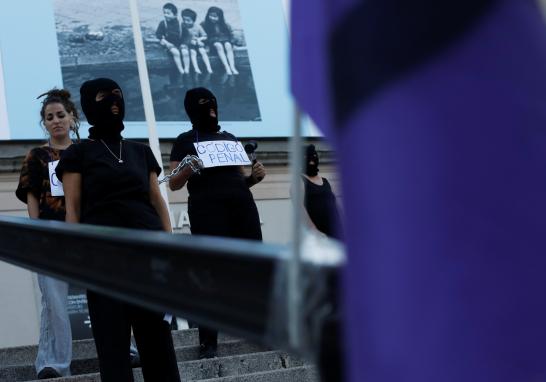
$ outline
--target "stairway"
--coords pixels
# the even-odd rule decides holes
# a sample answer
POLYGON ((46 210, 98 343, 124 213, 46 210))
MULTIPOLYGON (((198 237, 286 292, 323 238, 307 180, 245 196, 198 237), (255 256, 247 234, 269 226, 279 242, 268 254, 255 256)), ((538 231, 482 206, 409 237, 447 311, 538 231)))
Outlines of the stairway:
MULTIPOLYGON (((198 360, 198 336, 197 329, 189 329, 172 332, 182 382, 192 381, 211 382, 319 382, 318 373, 315 367, 285 352, 279 351, 272 351, 265 348, 240 339, 220 334, 219 339, 217 358, 198 360)), ((31 381, 36 379, 34 364, 38 346, 24 346, 22 347, 0 349, 0 382, 31 381)), ((71 365, 72 377, 49 379, 58 382, 99 382, 98 363, 93 340, 82 340, 73 342, 73 360, 71 365)), ((133 369, 135 381, 143 381, 140 369, 133 369)))

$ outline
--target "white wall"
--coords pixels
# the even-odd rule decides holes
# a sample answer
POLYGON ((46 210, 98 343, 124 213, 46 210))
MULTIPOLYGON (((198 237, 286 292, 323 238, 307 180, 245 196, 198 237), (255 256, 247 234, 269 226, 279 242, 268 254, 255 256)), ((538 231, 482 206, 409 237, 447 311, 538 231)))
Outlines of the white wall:
POLYGON ((35 276, 30 272, 0 261, 0 304, 1 308, 0 319, 0 348, 34 344, 38 342, 39 328, 39 312, 37 299, 39 295, 34 278, 35 276))
POLYGON ((9 128, 7 112, 6 98, 5 96, 4 79, 2 62, 2 58, 1 45, 0 47, 0 140, 5 139, 9 139, 10 135, 9 132, 9 128))
MULTIPOLYGON (((40 295, 34 274, 26 270, 0 261, 0 348, 36 344, 39 336, 39 301, 40 295)), ((27 216, 25 205, 16 199, 14 192, 18 179, 18 174, 0 175, 0 214, 15 216, 27 216)))

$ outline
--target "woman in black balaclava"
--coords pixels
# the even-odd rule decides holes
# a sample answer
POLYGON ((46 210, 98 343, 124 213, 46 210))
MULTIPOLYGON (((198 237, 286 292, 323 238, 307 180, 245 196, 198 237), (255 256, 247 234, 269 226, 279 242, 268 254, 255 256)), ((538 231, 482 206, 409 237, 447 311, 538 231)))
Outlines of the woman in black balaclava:
POLYGON ((302 180, 304 185, 304 201, 305 209, 310 219, 310 221, 315 228, 328 236, 339 239, 340 235, 340 226, 339 228, 340 219, 335 196, 327 179, 318 175, 319 169, 319 157, 314 145, 311 144, 304 148, 304 156, 302 180))
POLYGON ((119 141, 122 139, 121 134, 124 128, 123 121, 125 114, 125 105, 122 91, 117 83, 110 79, 104 78, 100 78, 83 83, 80 90, 82 109, 91 127, 89 130, 89 139, 103 139, 111 141, 119 141), (117 112, 112 110, 113 107, 117 107, 117 112))
MULTIPOLYGON (((117 83, 109 79, 101 78, 85 82, 80 89, 82 110, 92 126, 89 130, 89 139, 79 144, 72 145, 63 155, 56 171, 64 186, 66 203, 66 222, 143 229, 172 231, 166 205, 161 195, 158 184, 158 176, 162 171, 148 146, 123 139, 121 135, 125 110, 123 92, 117 83)), ((146 381, 180 381, 169 325, 163 319, 163 313, 155 312, 88 290, 87 294, 89 311, 100 367, 101 381, 106 382, 132 382, 133 378, 129 355, 130 336, 132 328, 140 355, 143 375, 146 381)))
MULTIPOLYGON (((304 154, 302 170, 302 179, 304 190, 304 214, 308 216, 307 220, 310 226, 330 237, 340 239, 341 234, 340 219, 335 196, 327 179, 319 176, 319 157, 314 145, 310 144, 304 148, 304 154)), ((343 354, 341 344, 340 328, 339 305, 335 303, 323 319, 323 327, 319 355, 319 364, 321 368, 321 376, 324 381, 344 381, 342 369, 343 354)), ((338 287, 338 280, 337 275, 332 275, 326 280, 332 301, 337 301, 338 287)))
MULTIPOLYGON (((252 167, 250 176, 245 176, 242 166, 234 165, 205 168, 195 174, 189 165, 168 181, 172 191, 180 189, 187 183, 188 193, 188 211, 192 234, 196 234, 262 240, 261 228, 257 209, 249 188, 263 179, 266 173, 262 163, 256 162, 252 167)), ((206 88, 196 88, 188 91, 184 101, 184 106, 193 126, 191 130, 179 135, 172 149, 170 158, 172 170, 188 155, 198 155, 194 143, 208 144, 206 142, 223 141, 237 142, 236 137, 227 132, 221 132, 218 123, 218 107, 216 97, 206 88)), ((217 331, 200 326, 200 358, 215 357, 217 345, 217 331)))

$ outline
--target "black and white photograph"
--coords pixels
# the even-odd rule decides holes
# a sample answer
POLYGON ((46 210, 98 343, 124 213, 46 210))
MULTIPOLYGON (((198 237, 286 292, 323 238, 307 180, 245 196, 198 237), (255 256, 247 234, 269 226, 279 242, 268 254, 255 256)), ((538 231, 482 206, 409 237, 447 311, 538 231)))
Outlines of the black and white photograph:
MULTIPOLYGON (((166 2, 162 0, 139 1, 140 21, 156 119, 160 121, 188 121, 183 105, 184 95, 188 89, 201 86, 209 88, 218 98, 218 103, 222 105, 220 118, 224 121, 262 121, 252 72, 251 61, 242 24, 238 0, 190 0, 166 2)), ((109 77, 118 82, 127 94, 126 103, 126 121, 143 121, 144 117, 129 5, 126 0, 95 0, 91 2, 79 0, 54 0, 56 28, 64 87, 71 91, 76 100, 79 96, 79 85, 87 79, 98 77, 109 77)))
MULTIPOLYGON (((141 121, 145 120, 136 58, 129 3, 125 0, 96 0, 92 1, 76 0, 54 0, 54 6, 56 30, 63 82, 63 86, 71 92, 74 101, 79 108, 79 88, 84 81, 99 77, 105 77, 112 78, 121 86, 125 93, 126 114, 125 121, 141 121)), ((81 112, 81 118, 85 117, 81 112)))

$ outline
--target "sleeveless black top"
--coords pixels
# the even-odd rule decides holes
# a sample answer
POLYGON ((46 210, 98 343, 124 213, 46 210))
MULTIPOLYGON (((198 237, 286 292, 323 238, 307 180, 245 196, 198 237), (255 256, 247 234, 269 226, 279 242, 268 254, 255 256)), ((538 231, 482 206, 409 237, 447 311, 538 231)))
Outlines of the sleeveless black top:
POLYGON ((302 175, 305 189, 304 204, 310 218, 318 230, 330 237, 340 239, 340 232, 341 230, 339 225, 340 219, 335 196, 327 179, 323 178, 323 185, 317 185, 302 175))

